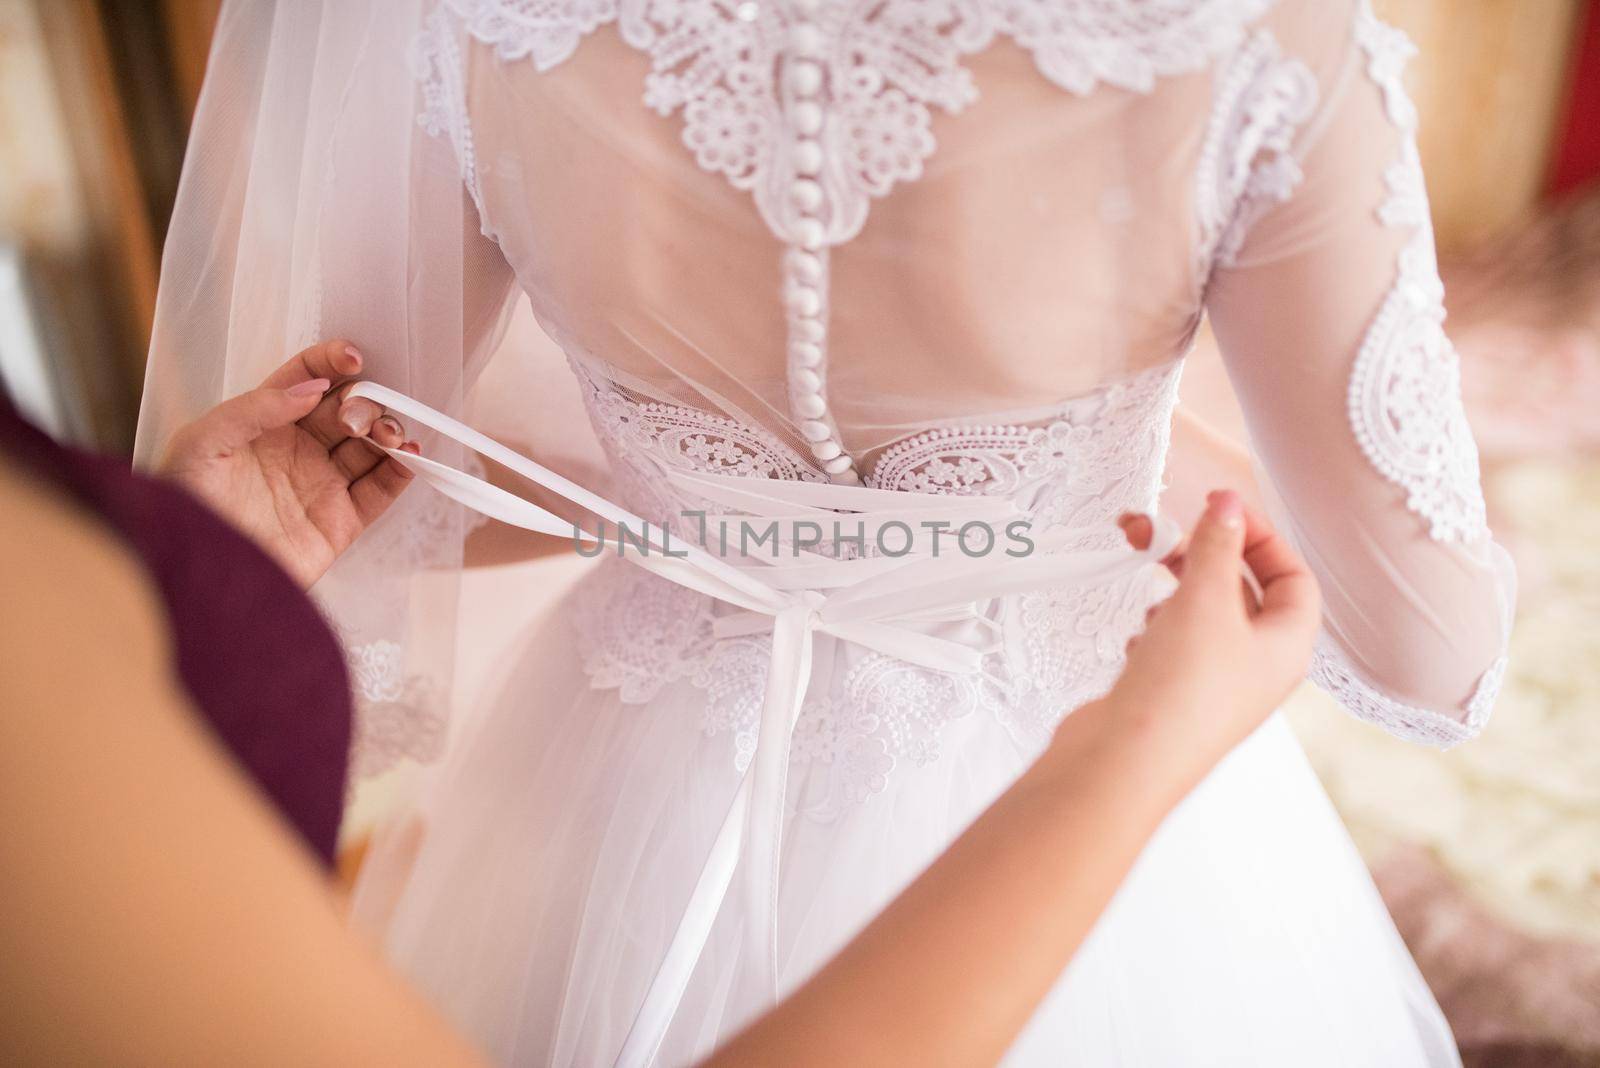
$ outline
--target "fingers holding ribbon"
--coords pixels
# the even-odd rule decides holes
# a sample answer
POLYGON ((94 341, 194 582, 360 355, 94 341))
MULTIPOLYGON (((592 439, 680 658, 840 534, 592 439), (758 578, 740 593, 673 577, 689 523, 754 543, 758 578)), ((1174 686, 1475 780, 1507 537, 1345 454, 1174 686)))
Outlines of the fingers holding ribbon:
POLYGON ((399 495, 414 477, 410 471, 383 451, 391 449, 420 452, 416 443, 407 439, 403 424, 382 405, 368 398, 349 395, 365 368, 366 359, 357 347, 343 338, 315 344, 294 356, 270 375, 265 384, 288 390, 307 382, 324 381, 329 385, 314 408, 297 422, 301 429, 328 451, 329 459, 347 485, 353 504, 365 524, 374 521, 399 495))

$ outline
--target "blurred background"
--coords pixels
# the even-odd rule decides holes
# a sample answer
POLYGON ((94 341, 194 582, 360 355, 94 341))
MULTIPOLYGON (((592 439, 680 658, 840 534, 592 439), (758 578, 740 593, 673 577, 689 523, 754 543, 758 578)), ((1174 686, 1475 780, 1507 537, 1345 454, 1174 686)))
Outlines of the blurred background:
MULTIPOLYGON (((1290 717, 1359 842, 1407 940, 1455 1027, 1469 1066, 1600 1065, 1600 480, 1600 0, 1373 0, 1380 14, 1407 30, 1422 48, 1407 77, 1423 116, 1422 147, 1449 296, 1449 329, 1462 355, 1468 406, 1480 443, 1495 530, 1517 557, 1522 586, 1509 683, 1490 728, 1480 740, 1444 756, 1406 745, 1346 717, 1309 687, 1294 698, 1290 717)), ((158 277, 160 250, 219 0, 0 0, 0 380, 29 414, 59 437, 117 451, 130 450, 158 277)), ((1184 394, 1209 412, 1228 410, 1228 391, 1213 348, 1203 339, 1184 378, 1184 394)), ((520 565, 548 573, 518 580, 533 596, 554 597, 573 575, 572 560, 520 565)), ((493 672, 494 649, 479 642, 463 660, 467 675, 493 672)), ((524 324, 527 345, 547 344, 524 324)))

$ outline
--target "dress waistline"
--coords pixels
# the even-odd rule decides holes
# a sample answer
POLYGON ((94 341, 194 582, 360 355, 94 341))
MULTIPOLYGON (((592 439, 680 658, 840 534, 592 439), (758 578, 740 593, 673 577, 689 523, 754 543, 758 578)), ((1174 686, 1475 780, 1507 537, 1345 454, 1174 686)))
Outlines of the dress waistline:
MULTIPOLYGON (((747 963, 774 1004, 778 997, 777 905, 787 770, 792 736, 809 684, 815 635, 824 633, 913 664, 952 674, 977 674, 987 649, 928 633, 918 624, 960 617, 980 601, 1052 585, 1109 581, 1159 562, 1177 546, 1182 532, 1168 519, 1158 516, 1148 549, 1066 550, 1086 533, 1084 528, 1040 533, 1028 555, 918 555, 837 559, 815 554, 722 558, 692 544, 624 555, 637 565, 738 609, 717 619, 718 635, 772 632, 772 656, 762 705, 756 749, 616 1063, 642 1067, 653 1062, 739 870, 753 938, 746 939, 747 963)), ((1028 514, 1007 498, 901 492, 866 487, 665 470, 662 475, 679 489, 733 515, 767 520, 832 522, 843 514, 870 525, 937 522, 954 529, 976 521, 1002 527, 1028 514)), ((351 390, 451 439, 614 524, 647 531, 647 521, 442 413, 375 382, 359 382, 351 390)), ((506 490, 426 457, 393 449, 385 450, 429 486, 476 512, 527 530, 593 542, 566 520, 506 490)))

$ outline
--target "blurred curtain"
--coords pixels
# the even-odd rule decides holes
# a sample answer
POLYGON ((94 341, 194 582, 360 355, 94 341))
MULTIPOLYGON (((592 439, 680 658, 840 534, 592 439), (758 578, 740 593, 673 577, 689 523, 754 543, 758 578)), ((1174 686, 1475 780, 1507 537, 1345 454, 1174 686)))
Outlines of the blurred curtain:
POLYGON ((188 121, 204 68, 206 48, 219 0, 0 0, 0 255, 8 266, 4 298, 7 329, 0 337, 0 369, 13 390, 45 391, 53 431, 80 442, 118 450, 130 448, 154 304, 160 244, 177 184, 188 121))

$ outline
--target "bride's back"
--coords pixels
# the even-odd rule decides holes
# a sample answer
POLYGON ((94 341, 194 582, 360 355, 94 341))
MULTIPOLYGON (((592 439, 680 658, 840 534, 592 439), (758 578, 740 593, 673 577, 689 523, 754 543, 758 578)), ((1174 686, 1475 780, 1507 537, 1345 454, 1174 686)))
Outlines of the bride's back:
MULTIPOLYGON (((1117 512, 1156 507, 1180 357, 1203 312, 1211 320, 1270 488, 1323 587, 1328 635, 1312 673, 1356 713, 1412 737, 1448 744, 1479 730, 1501 678, 1514 586, 1507 557, 1491 539, 1445 319, 1411 106, 1401 76, 1412 46, 1359 0, 357 0, 226 6, 167 247, 138 449, 149 460, 187 417, 255 383, 288 352, 321 335, 357 338, 372 377, 427 404, 463 412, 496 349, 494 328, 519 288, 579 369, 602 442, 639 491, 703 470, 1005 497, 1047 520, 1114 533, 1117 512)), ((420 561, 459 562, 462 522, 416 493, 325 583, 349 632, 392 653, 397 620, 415 621, 401 578, 420 561)), ((1106 671, 1121 663, 1116 627, 1037 614, 1028 624, 1089 641, 1106 671)), ((533 393, 512 404, 530 424, 568 414, 533 393)), ((429 457, 460 459, 448 443, 424 436, 429 457)), ((416 628, 449 639, 447 612, 416 628)))
MULTIPOLYGON (((546 328, 576 360, 644 397, 714 410, 774 431, 805 452, 805 423, 819 414, 844 452, 862 461, 898 438, 950 420, 1037 419, 1055 404, 1181 356, 1200 317, 1202 292, 1219 232, 1248 195, 1243 186, 1262 139, 1308 101, 1285 97, 1241 116, 1240 91, 1211 66, 1227 52, 1251 65, 1244 14, 1263 3, 1133 5, 1057 4, 1060 27, 1036 27, 1027 47, 1007 4, 953 6, 837 4, 689 4, 676 22, 659 7, 592 28, 468 20, 459 61, 466 107, 444 123, 471 151, 469 180, 483 217, 546 328), (810 20, 819 30, 811 57, 790 40, 810 20)), ((1304 37, 1309 14, 1289 12, 1276 29, 1304 37)))

